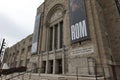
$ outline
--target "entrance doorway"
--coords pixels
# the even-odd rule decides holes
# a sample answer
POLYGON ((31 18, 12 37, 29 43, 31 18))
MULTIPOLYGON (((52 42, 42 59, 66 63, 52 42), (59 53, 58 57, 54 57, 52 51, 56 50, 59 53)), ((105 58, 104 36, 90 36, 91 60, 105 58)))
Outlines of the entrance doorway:
POLYGON ((116 68, 116 66, 114 65, 111 66, 112 70, 112 73, 113 77, 112 75, 113 79, 113 80, 117 80, 116 68))

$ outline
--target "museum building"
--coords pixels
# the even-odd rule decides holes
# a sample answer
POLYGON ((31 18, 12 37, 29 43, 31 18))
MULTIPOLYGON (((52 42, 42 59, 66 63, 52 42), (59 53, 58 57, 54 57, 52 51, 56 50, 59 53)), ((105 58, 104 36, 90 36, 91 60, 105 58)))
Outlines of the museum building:
POLYGON ((39 71, 36 71, 36 73, 41 72, 39 73, 44 75, 44 77, 40 77, 41 79, 50 80, 56 80, 61 76, 65 80, 76 80, 76 76, 81 80, 89 80, 93 79, 106 80, 119 80, 120 78, 120 27, 119 29, 120 23, 120 1, 118 0, 44 0, 44 3, 40 5, 37 9, 34 32, 33 34, 31 48, 31 56, 29 61, 31 65, 29 65, 32 69, 39 68, 39 71), (59 75, 59 76, 55 76, 55 75, 59 75))

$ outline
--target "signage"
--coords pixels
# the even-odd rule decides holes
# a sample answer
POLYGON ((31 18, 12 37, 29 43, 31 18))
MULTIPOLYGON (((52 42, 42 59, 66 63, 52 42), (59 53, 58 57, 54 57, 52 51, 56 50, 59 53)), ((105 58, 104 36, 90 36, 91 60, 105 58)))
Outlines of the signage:
POLYGON ((33 36, 32 43, 31 53, 34 54, 32 53, 37 53, 37 47, 38 43, 39 31, 40 27, 39 29, 40 25, 40 18, 41 14, 40 14, 36 16, 35 24, 33 36))
POLYGON ((94 52, 94 47, 92 46, 88 46, 86 47, 81 47, 74 49, 71 51, 71 55, 75 55, 84 54, 90 54, 94 52))
POLYGON ((87 22, 86 17, 85 5, 84 0, 68 0, 70 1, 69 5, 70 3, 69 7, 70 5, 70 23, 71 37, 71 42, 74 43, 76 42, 85 40, 89 38, 88 31, 88 26, 87 22))

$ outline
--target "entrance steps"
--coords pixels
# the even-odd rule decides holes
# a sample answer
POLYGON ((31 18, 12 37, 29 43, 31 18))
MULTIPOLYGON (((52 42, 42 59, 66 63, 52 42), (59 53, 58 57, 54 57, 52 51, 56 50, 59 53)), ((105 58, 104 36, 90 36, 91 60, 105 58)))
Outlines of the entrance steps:
MULTIPOLYGON (((39 76, 39 73, 13 73, 15 74, 6 75, 8 76, 3 75, 0 79, 1 80, 96 80, 96 77, 95 76, 89 77, 91 76, 86 77, 78 76, 73 75, 75 76, 65 75, 58 75, 54 74, 56 75, 50 74, 40 74, 39 76)), ((97 80, 105 80, 104 77, 97 77, 97 80)))

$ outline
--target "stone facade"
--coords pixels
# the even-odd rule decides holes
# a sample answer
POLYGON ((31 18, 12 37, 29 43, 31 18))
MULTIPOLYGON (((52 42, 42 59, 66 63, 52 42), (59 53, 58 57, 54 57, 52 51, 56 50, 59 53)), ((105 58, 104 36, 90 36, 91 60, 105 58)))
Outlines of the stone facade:
MULTIPOLYGON (((38 50, 36 54, 32 55, 31 56, 30 61, 31 65, 29 65, 30 67, 34 69, 38 68, 41 70, 39 71, 35 71, 40 73, 41 74, 40 79, 43 80, 75 80, 79 78, 79 80, 89 80, 93 79, 106 80, 119 80, 120 78, 120 58, 119 60, 120 52, 120 31, 119 27, 120 23, 120 15, 119 6, 116 5, 116 1, 120 1, 118 0, 85 0, 86 15, 87 17, 89 27, 89 31, 90 39, 84 41, 73 43, 71 43, 70 36, 70 15, 69 4, 69 0, 45 0, 44 3, 37 8, 37 15, 41 14, 40 30, 38 42, 38 50)), ((10 49, 11 53, 11 54, 16 53, 12 49, 12 46, 10 49)), ((20 60, 17 65, 18 67, 20 63, 20 60)), ((19 48, 20 51, 24 48, 19 48)), ((9 61, 12 62, 11 60, 7 60, 9 64, 9 61)), ((21 57, 23 55, 17 54, 21 57)), ((25 63, 26 60, 22 62, 25 63)), ((17 59, 21 60, 18 57, 17 59)), ((6 52, 8 51, 10 50, 6 50, 6 52)), ((13 48, 15 48, 16 44, 14 47, 13 48)), ((10 63, 9 66, 11 66, 10 63)))
POLYGON ((11 68, 16 67, 25 66, 29 67, 29 63, 31 55, 31 48, 32 44, 31 46, 32 42, 32 35, 29 35, 29 36, 22 40, 17 43, 11 47, 10 47, 6 49, 3 62, 6 63, 7 63, 7 65, 11 68))
POLYGON ((101 76, 109 80, 113 80, 116 76, 118 80, 119 78, 119 73, 116 71, 119 71, 119 52, 120 43, 119 36, 120 31, 119 27, 120 21, 119 11, 117 8, 115 0, 85 0, 85 4, 89 29, 90 39, 88 40, 71 44, 70 35, 70 17, 69 4, 69 0, 45 0, 45 1, 37 10, 37 15, 41 13, 43 14, 42 19, 40 31, 39 50, 38 49, 39 58, 39 62, 40 62, 38 66, 41 68, 41 73, 47 74, 51 74, 56 75, 54 74, 69 75, 76 75, 77 72, 79 74, 77 75, 88 76, 96 75, 101 76), (60 45, 60 27, 58 30, 58 44, 55 43, 55 35, 52 36, 52 40, 53 40, 51 45, 50 41, 49 43, 51 30, 48 29, 53 27, 53 31, 52 34, 55 34, 55 27, 57 23, 59 28, 59 26, 61 21, 63 22, 63 43, 61 48, 60 45), (58 70, 62 64, 61 70, 62 69, 61 74, 58 70), (58 46, 56 50, 55 44, 56 45, 58 46), (48 46, 53 45, 51 47, 51 48, 48 46), (116 72, 116 75, 113 73, 116 72), (61 62, 57 61, 60 60, 61 62))

